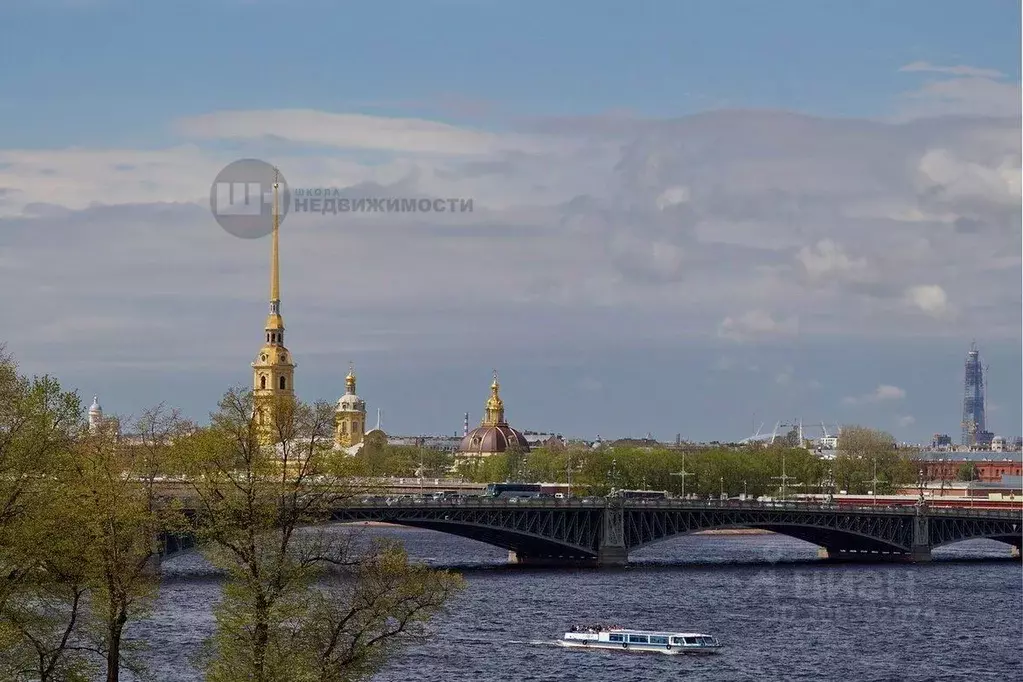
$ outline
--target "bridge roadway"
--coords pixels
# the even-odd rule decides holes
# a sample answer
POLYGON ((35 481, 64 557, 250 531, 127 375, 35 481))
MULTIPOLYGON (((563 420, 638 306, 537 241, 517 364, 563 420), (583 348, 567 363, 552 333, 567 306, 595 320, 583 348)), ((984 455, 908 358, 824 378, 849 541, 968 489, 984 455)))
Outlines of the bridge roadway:
MULTIPOLYGON (((988 538, 1010 544, 1016 557, 1023 546, 1023 519, 1019 512, 1004 511, 874 506, 857 507, 789 502, 659 500, 624 500, 613 498, 523 499, 510 500, 467 497, 443 500, 376 498, 347 499, 332 511, 334 522, 383 522, 449 533, 508 549, 511 562, 535 565, 623 566, 631 551, 681 535, 715 529, 740 528, 762 529, 790 536, 821 546, 821 556, 832 559, 929 561, 933 548, 969 539, 988 538)), ((166 555, 190 545, 183 538, 166 537, 166 555)))

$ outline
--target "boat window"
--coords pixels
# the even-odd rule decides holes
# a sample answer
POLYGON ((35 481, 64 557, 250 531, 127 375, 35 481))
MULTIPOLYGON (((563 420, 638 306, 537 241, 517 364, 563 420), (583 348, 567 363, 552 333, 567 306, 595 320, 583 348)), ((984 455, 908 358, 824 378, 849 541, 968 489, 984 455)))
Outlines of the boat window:
POLYGON ((649 638, 649 642, 652 644, 657 644, 668 645, 668 637, 662 636, 657 636, 651 635, 649 638))
POLYGON ((682 645, 684 642, 684 638, 680 637, 672 637, 672 644, 675 645, 682 645))
POLYGON ((713 638, 711 637, 702 637, 701 640, 702 640, 702 644, 708 646, 714 646, 715 642, 713 638))
POLYGON ((698 638, 690 637, 684 637, 683 640, 685 645, 694 645, 698 644, 698 638))
POLYGON ((648 637, 645 635, 629 635, 629 643, 648 643, 648 637))
POLYGON ((620 634, 609 634, 609 641, 614 642, 624 642, 624 635, 620 634))

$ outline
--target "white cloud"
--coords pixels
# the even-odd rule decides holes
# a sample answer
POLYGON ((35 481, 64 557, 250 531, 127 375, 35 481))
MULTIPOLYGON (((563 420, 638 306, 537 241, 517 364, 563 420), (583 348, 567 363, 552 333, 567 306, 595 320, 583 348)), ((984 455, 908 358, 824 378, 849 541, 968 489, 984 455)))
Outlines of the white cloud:
MULTIPOLYGON (((847 119, 830 120, 779 112, 719 111, 667 121, 616 120, 614 131, 590 135, 587 125, 603 131, 608 123, 580 119, 542 133, 550 148, 534 154, 528 144, 537 137, 414 124, 389 148, 384 132, 399 119, 361 120, 369 148, 390 150, 382 157, 329 148, 254 142, 243 153, 279 164, 292 186, 339 187, 376 196, 474 197, 472 214, 288 215, 282 239, 286 313, 304 352, 329 352, 340 343, 352 348, 465 347, 488 345, 675 342, 683 337, 748 341, 784 337, 959 337, 962 328, 983 328, 987 340, 1019 338, 1019 285, 1019 209, 1010 192, 1018 146, 1002 122, 959 120, 891 125, 847 119), (988 305, 955 307, 939 284, 955 281, 955 302, 984 299, 988 305), (907 306, 928 314, 906 315, 907 306)), ((208 211, 209 182, 233 157, 200 141, 162 149, 0 150, 0 285, 21 292, 32 272, 47 272, 46 281, 8 302, 10 348, 38 348, 82 362, 144 362, 143 349, 162 363, 196 361, 158 325, 172 309, 185 327, 203 328, 212 318, 246 329, 264 310, 266 243, 233 239, 217 226, 208 211), (83 309, 103 310, 101 329, 89 328, 81 317, 83 309), (114 330, 123 323, 133 339, 114 330)), ((215 358, 249 354, 248 335, 203 350, 215 358)), ((769 361, 745 358, 736 371, 759 365, 770 379, 778 373, 769 361)), ((340 122, 330 113, 310 125, 340 122)))
POLYGON ((895 401, 905 399, 906 393, 904 389, 891 385, 881 384, 871 393, 856 397, 847 397, 843 399, 843 403, 847 405, 854 405, 895 401))
POLYGON ((854 259, 849 257, 840 245, 829 239, 820 240, 814 247, 803 247, 796 256, 805 269, 808 275, 814 278, 834 276, 843 276, 866 271, 868 265, 864 259, 854 259))
POLYGON ((718 336, 736 341, 744 341, 767 336, 784 336, 796 334, 798 330, 798 319, 793 317, 777 320, 767 311, 760 309, 755 309, 736 317, 727 317, 719 324, 718 336))
POLYGON ((927 314, 936 317, 940 317, 950 310, 947 294, 941 286, 936 285, 919 285, 908 288, 905 293, 905 297, 908 304, 917 308, 927 314))
POLYGON ((964 76, 988 78, 1000 78, 1005 77, 1003 73, 997 70, 972 67, 963 65, 953 66, 943 66, 933 65, 925 61, 917 61, 912 63, 905 65, 898 70, 902 72, 930 72, 948 74, 959 76, 964 76))
POLYGON ((1020 117, 1020 84, 1004 80, 1004 74, 998 71, 961 65, 957 66, 937 66, 924 62, 915 62, 901 68, 900 72, 917 72, 942 74, 943 78, 925 83, 918 88, 905 94, 901 99, 898 117, 908 119, 944 115, 960 115, 1020 117))
POLYGON ((901 427, 906 428, 911 426, 915 424, 916 420, 913 416, 909 415, 902 416, 897 416, 896 423, 901 427))
POLYGON ((522 135, 505 135, 468 129, 428 120, 409 118, 395 118, 297 109, 293 110, 225 111, 182 119, 176 123, 177 130, 190 137, 221 139, 248 140, 272 137, 297 143, 342 148, 443 155, 470 155, 491 154, 503 151, 539 152, 548 147, 534 137, 522 135))
POLYGON ((1020 203, 1022 176, 1017 155, 1007 155, 994 167, 959 159, 944 148, 927 151, 921 159, 919 165, 921 191, 939 191, 944 199, 968 199, 973 198, 1016 206, 1020 203))
POLYGON ((668 188, 658 196, 656 203, 657 207, 662 210, 672 206, 688 202, 690 198, 690 193, 687 187, 681 186, 674 186, 668 188))

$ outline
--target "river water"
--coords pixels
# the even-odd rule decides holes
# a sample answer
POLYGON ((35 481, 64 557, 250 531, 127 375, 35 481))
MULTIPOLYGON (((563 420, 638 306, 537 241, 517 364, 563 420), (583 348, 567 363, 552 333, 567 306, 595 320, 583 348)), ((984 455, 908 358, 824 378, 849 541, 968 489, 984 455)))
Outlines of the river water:
MULTIPOLYGON (((374 678, 375 682, 513 680, 531 681, 770 680, 922 681, 1023 679, 1023 596, 1020 561, 1008 559, 1008 546, 990 541, 970 541, 937 550, 932 564, 829 564, 816 559, 816 547, 781 535, 696 535, 674 539, 634 552, 630 568, 615 570, 542 570, 508 566, 506 551, 461 538, 418 529, 375 528, 358 531, 401 539, 413 558, 462 572, 468 585, 433 623, 434 637, 405 651, 374 678), (721 655, 704 657, 565 650, 550 644, 574 624, 594 622, 649 629, 697 630, 714 635, 726 646, 721 655)), ((150 618, 131 627, 131 636, 149 643, 145 659, 158 682, 198 682, 202 675, 189 662, 213 629, 212 605, 219 598, 220 580, 197 554, 187 554, 165 561, 161 596, 150 618)))

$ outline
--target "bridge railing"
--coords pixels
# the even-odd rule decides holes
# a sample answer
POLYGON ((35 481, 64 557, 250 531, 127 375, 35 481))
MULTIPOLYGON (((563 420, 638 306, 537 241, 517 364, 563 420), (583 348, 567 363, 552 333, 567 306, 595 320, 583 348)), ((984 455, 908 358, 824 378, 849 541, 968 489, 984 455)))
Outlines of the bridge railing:
MULTIPOLYGON (((485 508, 601 508, 606 506, 611 499, 599 497, 567 498, 491 498, 475 496, 466 496, 440 499, 379 496, 365 496, 353 499, 346 499, 342 506, 357 507, 405 507, 458 508, 462 507, 485 508)), ((701 500, 657 499, 653 500, 622 500, 625 508, 735 510, 802 510, 913 515, 917 513, 917 507, 901 505, 874 505, 856 506, 797 501, 701 500)), ((991 518, 1021 518, 1021 513, 1002 510, 936 508, 925 506, 924 513, 930 516, 978 517, 991 518)))

